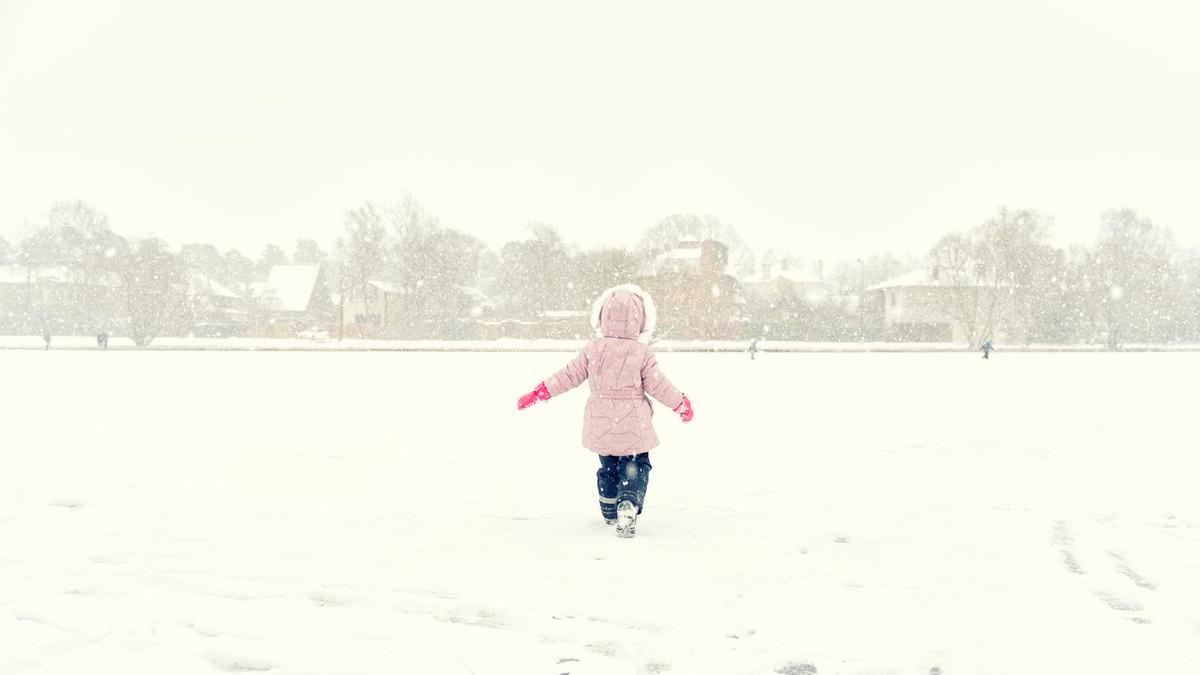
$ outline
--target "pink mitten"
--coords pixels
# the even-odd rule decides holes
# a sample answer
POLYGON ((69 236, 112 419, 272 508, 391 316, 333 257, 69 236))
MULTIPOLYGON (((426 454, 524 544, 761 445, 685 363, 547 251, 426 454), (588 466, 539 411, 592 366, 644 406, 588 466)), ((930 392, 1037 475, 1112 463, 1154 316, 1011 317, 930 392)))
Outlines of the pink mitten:
POLYGON ((543 381, 532 391, 520 397, 518 404, 518 410, 523 410, 533 405, 539 400, 549 400, 551 396, 546 387, 543 381))
POLYGON ((693 419, 694 413, 690 401, 686 395, 683 395, 683 401, 673 410, 680 415, 683 422, 689 422, 693 419))

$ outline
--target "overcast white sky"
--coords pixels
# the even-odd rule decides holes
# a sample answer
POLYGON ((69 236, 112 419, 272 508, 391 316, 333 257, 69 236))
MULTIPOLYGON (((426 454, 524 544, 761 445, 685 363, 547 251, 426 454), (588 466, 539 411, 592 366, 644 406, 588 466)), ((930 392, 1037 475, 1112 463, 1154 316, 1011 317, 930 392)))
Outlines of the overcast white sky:
POLYGON ((735 226, 756 249, 779 248, 807 257, 849 258, 886 250, 924 252, 942 233, 978 224, 1002 204, 1052 213, 1060 243, 1093 239, 1100 212, 1127 204, 1171 229, 1186 244, 1200 244, 1200 43, 1195 2, 1017 1, 701 3, 693 2, 69 2, 0 0, 0 232, 11 239, 58 200, 81 198, 107 212, 117 232, 239 247, 255 258, 268 240, 290 249, 299 236, 329 242, 341 232, 342 212, 368 199, 387 202, 409 190, 447 225, 473 233, 494 245, 524 236, 530 219, 550 223, 579 245, 632 244, 646 227, 672 212, 710 213, 735 226))

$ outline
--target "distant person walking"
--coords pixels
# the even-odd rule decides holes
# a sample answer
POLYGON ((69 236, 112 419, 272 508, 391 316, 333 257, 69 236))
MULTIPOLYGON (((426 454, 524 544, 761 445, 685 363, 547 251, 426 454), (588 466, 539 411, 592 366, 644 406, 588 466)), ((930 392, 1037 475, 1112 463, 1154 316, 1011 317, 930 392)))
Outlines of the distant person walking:
POLYGON ((97 344, 99 349, 103 350, 107 350, 108 340, 108 334, 102 330, 97 336, 97 344))
POLYGON ((51 343, 52 337, 49 331, 45 331, 43 335, 43 339, 45 344, 45 350, 49 350, 51 343))
POLYGON ((757 338, 752 338, 748 350, 752 360, 755 360, 756 354, 758 350, 757 345, 757 338))
POLYGON ((989 359, 990 352, 994 350, 994 348, 991 340, 989 339, 984 342, 980 349, 983 353, 983 359, 989 359))

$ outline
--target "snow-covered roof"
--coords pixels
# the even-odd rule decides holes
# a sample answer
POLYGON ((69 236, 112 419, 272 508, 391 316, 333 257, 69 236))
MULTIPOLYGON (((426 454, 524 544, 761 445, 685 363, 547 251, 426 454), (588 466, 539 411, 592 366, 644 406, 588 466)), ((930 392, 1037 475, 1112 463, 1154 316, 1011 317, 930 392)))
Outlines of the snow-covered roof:
POLYGON ((656 257, 656 261, 675 260, 699 260, 702 256, 702 249, 698 248, 677 248, 660 254, 656 257))
POLYGON ((824 284, 824 281, 814 274, 799 270, 783 270, 773 276, 776 279, 782 279, 793 283, 812 284, 824 284))
POLYGON ((190 290, 193 295, 202 292, 211 296, 232 299, 239 299, 241 296, 213 279, 199 270, 192 268, 188 268, 188 279, 190 290))
POLYGON ((658 254, 645 272, 656 275, 665 270, 698 272, 703 252, 701 248, 677 248, 658 254))
POLYGON ((935 278, 930 269, 923 268, 910 271, 864 289, 870 291, 906 287, 946 287, 958 285, 963 286, 984 286, 974 275, 970 276, 966 283, 955 284, 952 275, 943 272, 935 278))
POLYGON ((940 284, 933 280, 928 270, 924 269, 915 269, 866 288, 866 290, 882 290, 890 288, 905 287, 936 286, 940 284))
POLYGON ((400 294, 404 291, 400 287, 390 282, 379 280, 369 281, 368 284, 373 287, 387 294, 400 294))
POLYGON ((463 287, 462 289, 472 301, 476 307, 486 307, 493 308, 498 305, 492 299, 479 289, 475 287, 463 287))
POLYGON ((793 266, 797 263, 791 262, 791 264, 783 263, 773 263, 765 265, 763 271, 742 277, 739 282, 747 285, 766 284, 781 280, 794 284, 807 285, 825 285, 825 281, 818 274, 793 266))
POLYGON ((295 312, 304 312, 308 310, 320 269, 319 265, 274 265, 262 290, 262 297, 271 299, 270 309, 278 311, 295 312))

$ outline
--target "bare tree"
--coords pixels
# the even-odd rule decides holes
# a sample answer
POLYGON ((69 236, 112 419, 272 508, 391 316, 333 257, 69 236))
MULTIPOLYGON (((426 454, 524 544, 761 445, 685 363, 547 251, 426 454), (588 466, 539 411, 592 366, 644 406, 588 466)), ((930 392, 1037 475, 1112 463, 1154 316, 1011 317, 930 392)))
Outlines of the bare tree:
POLYGON ((930 252, 931 275, 936 283, 951 288, 951 305, 946 309, 966 334, 970 347, 978 346, 992 331, 992 323, 994 316, 994 306, 981 290, 975 242, 966 233, 951 233, 943 237, 930 252))
POLYGON ((114 259, 126 246, 124 240, 112 232, 105 215, 90 205, 77 200, 56 203, 48 212, 44 223, 28 226, 15 259, 25 270, 26 281, 23 301, 24 329, 50 330, 51 326, 57 329, 74 332, 93 329, 108 324, 112 310, 112 289, 115 274, 114 259), (44 273, 54 282, 35 286, 35 280, 44 273))
POLYGON ((603 290, 620 284, 634 282, 639 274, 643 258, 623 248, 602 248, 575 253, 571 262, 572 278, 568 285, 568 306, 578 308, 590 308, 593 301, 603 290))
POLYGON ((1032 209, 1011 210, 1002 206, 993 217, 974 230, 974 234, 979 282, 988 289, 984 299, 986 320, 990 330, 998 325, 1006 328, 1011 337, 1024 337, 1028 341, 1035 315, 1045 310, 1045 303, 1054 272, 1054 251, 1046 244, 1052 221, 1032 209))
POLYGON ((298 239, 296 243, 295 250, 292 259, 295 264, 320 264, 326 262, 326 255, 315 239, 298 239))
POLYGON ((190 243, 182 246, 178 257, 185 265, 199 270, 207 275, 224 281, 224 260, 215 246, 211 244, 197 243, 190 243))
POLYGON ((1172 267, 1172 259, 1178 250, 1170 232, 1141 217, 1132 209, 1125 208, 1106 212, 1101 218, 1100 235, 1093 261, 1095 278, 1098 283, 1092 298, 1098 303, 1107 333, 1106 343, 1110 349, 1117 349, 1130 340, 1158 341, 1172 339, 1175 316, 1185 302, 1181 284, 1172 267))
POLYGON ((753 274, 756 270, 756 266, 754 253, 734 228, 726 224, 714 216, 708 215, 701 216, 693 214, 673 214, 664 218, 646 231, 639 242, 636 251, 652 256, 674 247, 681 238, 690 238, 702 240, 715 239, 726 245, 730 252, 730 262, 738 275, 745 276, 753 274))
POLYGON ((288 260, 286 254, 279 246, 272 244, 267 244, 264 249, 255 267, 256 272, 259 278, 264 280, 268 278, 274 266, 287 264, 288 260))
POLYGON ((532 318, 547 310, 563 309, 568 301, 569 286, 572 282, 571 257, 568 247, 555 229, 545 224, 531 223, 530 228, 532 237, 526 240, 505 243, 500 252, 501 262, 498 277, 498 288, 508 308, 520 316, 532 318))
POLYGON ((1180 311, 1181 325, 1181 335, 1189 341, 1200 342, 1200 246, 1196 246, 1180 254, 1178 264, 1182 294, 1180 311))
POLYGON ((341 290, 343 308, 347 294, 352 294, 367 307, 373 296, 371 282, 381 279, 387 262, 385 244, 387 232, 384 207, 372 202, 368 202, 357 208, 346 212, 344 222, 344 233, 339 242, 339 286, 341 290))
POLYGON ((120 256, 117 267, 121 282, 121 292, 125 317, 125 329, 138 347, 147 347, 157 336, 185 334, 193 324, 182 264, 167 248, 165 243, 155 238, 139 241, 134 249, 120 256))
POLYGON ((250 285, 254 277, 254 262, 248 257, 235 249, 230 249, 222 256, 223 262, 223 274, 218 276, 225 282, 230 285, 232 289, 239 293, 244 297, 248 297, 250 290, 250 285))

